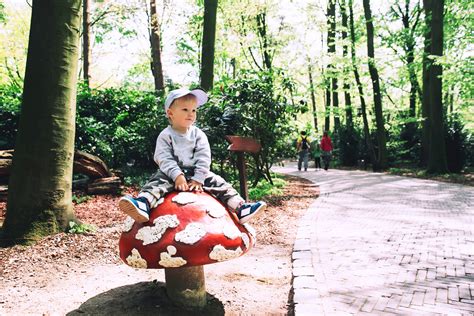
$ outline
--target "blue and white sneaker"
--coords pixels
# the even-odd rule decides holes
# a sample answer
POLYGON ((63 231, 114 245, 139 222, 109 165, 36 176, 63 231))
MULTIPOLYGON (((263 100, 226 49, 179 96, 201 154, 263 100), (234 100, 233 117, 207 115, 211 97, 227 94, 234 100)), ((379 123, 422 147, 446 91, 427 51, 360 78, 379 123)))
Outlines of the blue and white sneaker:
POLYGON ((254 217, 265 210, 267 208, 267 204, 266 203, 262 201, 257 201, 259 202, 251 203, 243 203, 236 211, 236 213, 240 223, 243 224, 250 220, 250 219, 254 217))
POLYGON ((149 203, 146 198, 142 197, 134 198, 130 196, 125 196, 119 199, 119 207, 121 211, 127 214, 131 217, 137 222, 142 223, 149 221, 149 216, 150 210, 149 203))

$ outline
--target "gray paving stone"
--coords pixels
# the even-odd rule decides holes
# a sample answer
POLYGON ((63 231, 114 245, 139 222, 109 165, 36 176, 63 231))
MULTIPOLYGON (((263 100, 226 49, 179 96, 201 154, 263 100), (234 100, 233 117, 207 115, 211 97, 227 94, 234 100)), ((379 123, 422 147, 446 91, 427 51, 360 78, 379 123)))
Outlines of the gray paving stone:
POLYGON ((314 289, 308 289, 304 288, 297 291, 296 291, 293 298, 293 302, 297 304, 313 304, 311 305, 317 304, 321 302, 320 297, 318 290, 314 289))
POLYGON ((474 188, 460 185, 359 171, 330 170, 326 172, 298 173, 295 166, 290 164, 275 171, 306 177, 320 186, 321 195, 312 204, 300 221, 294 247, 297 251, 292 254, 295 277, 293 283, 294 296, 303 302, 304 293, 319 293, 318 304, 314 305, 307 303, 295 304, 295 315, 385 315, 429 315, 433 314, 466 315, 474 314, 474 262, 472 249, 474 242, 474 188), (314 277, 309 276, 312 267, 314 277))

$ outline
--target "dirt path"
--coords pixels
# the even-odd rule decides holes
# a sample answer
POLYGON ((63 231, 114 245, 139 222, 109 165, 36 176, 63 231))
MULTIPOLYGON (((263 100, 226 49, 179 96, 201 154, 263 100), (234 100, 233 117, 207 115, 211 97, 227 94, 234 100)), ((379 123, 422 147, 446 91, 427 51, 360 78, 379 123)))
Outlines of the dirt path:
MULTIPOLYGON (((45 239, 31 247, 0 248, 0 315, 138 315, 156 314, 165 315, 187 314, 172 305, 167 299, 164 289, 164 272, 160 270, 140 270, 131 268, 123 264, 118 257, 118 240, 121 230, 121 223, 125 216, 116 209, 118 196, 100 196, 75 206, 76 215, 82 220, 99 227, 96 233, 89 235, 59 234, 45 239)), ((291 252, 299 219, 319 191, 307 181, 288 176, 289 184, 285 190, 285 196, 268 198, 270 206, 266 214, 251 223, 257 231, 257 245, 247 254, 237 259, 205 266, 206 281, 209 303, 203 314, 287 314, 292 308, 289 303, 291 284, 291 252)), ((6 205, 0 204, 0 221, 6 205)))

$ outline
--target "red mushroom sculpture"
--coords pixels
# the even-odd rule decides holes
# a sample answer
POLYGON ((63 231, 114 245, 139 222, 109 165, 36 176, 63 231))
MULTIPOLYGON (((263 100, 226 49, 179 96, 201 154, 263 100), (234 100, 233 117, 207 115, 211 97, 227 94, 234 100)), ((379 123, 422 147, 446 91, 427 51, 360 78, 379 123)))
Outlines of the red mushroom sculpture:
POLYGON ((123 231, 119 242, 120 256, 125 263, 135 268, 158 269, 164 267, 167 293, 171 300, 179 305, 190 307, 203 307, 206 303, 205 279, 203 265, 232 259, 240 256, 247 252, 255 243, 255 234, 253 228, 247 224, 241 225, 234 214, 229 212, 217 199, 205 192, 171 192, 160 200, 160 204, 150 212, 150 220, 145 223, 136 223, 130 217, 125 221, 123 231))

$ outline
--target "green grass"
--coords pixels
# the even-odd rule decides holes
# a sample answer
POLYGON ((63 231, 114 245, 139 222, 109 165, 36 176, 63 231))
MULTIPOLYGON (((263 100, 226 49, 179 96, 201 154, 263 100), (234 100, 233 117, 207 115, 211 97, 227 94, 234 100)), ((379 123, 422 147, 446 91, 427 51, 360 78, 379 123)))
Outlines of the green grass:
POLYGON ((89 200, 93 198, 90 196, 85 195, 83 196, 79 196, 73 195, 72 198, 72 202, 75 204, 80 204, 89 200))
POLYGON ((272 184, 266 181, 260 181, 255 188, 249 188, 249 199, 253 201, 260 200, 266 196, 271 195, 283 195, 283 189, 287 183, 286 181, 276 174, 272 174, 272 180, 274 184, 272 184))
POLYGON ((389 168, 388 173, 390 174, 406 176, 418 178, 435 180, 439 181, 469 185, 474 185, 473 170, 468 168, 464 172, 460 173, 433 174, 429 173, 424 169, 413 167, 401 167, 395 168, 389 168))
POLYGON ((81 223, 77 223, 73 221, 69 221, 69 226, 67 230, 68 233, 77 234, 81 234, 92 233, 96 231, 96 229, 93 225, 81 223))

